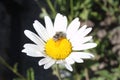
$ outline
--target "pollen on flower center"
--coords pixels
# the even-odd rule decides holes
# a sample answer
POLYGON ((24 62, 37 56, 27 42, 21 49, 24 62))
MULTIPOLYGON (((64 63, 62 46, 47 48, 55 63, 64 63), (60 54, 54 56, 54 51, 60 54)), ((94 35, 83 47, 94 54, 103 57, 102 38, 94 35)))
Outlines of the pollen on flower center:
POLYGON ((72 46, 70 42, 70 41, 65 38, 60 39, 56 41, 52 38, 48 40, 45 46, 45 50, 47 55, 52 58, 58 60, 64 59, 70 54, 72 50, 72 46))

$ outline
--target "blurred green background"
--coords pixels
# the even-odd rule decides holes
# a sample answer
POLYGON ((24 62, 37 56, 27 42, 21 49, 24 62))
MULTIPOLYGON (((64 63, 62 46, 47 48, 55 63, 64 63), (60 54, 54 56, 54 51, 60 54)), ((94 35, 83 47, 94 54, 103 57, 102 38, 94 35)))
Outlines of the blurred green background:
MULTIPOLYGON (((98 45, 96 48, 88 50, 88 52, 90 52, 94 54, 95 56, 95 58, 91 60, 85 60, 85 63, 79 64, 77 64, 77 63, 73 65, 74 69, 74 71, 72 72, 67 71, 65 68, 61 67, 61 75, 63 79, 64 80, 120 80, 120 1, 118 0, 46 0, 42 1, 38 0, 33 0, 37 6, 37 7, 40 11, 38 15, 37 16, 41 21, 39 22, 42 22, 45 15, 51 16, 52 20, 54 20, 56 13, 60 13, 68 17, 68 22, 72 21, 74 18, 79 17, 81 25, 82 26, 86 24, 89 26, 87 27, 92 27, 93 29, 93 31, 89 34, 93 36, 93 41, 97 43, 98 45)), ((14 80, 35 80, 34 75, 35 71, 33 70, 35 67, 32 69, 33 68, 28 69, 27 73, 25 74, 29 75, 24 78, 26 79, 24 79, 18 75, 18 78, 14 78, 14 80)), ((52 75, 52 70, 54 75, 54 65, 51 72, 52 75)), ((14 64, 13 70, 17 69, 16 68, 16 66, 14 64)), ((50 78, 46 79, 44 80, 50 80, 48 79, 50 78)))

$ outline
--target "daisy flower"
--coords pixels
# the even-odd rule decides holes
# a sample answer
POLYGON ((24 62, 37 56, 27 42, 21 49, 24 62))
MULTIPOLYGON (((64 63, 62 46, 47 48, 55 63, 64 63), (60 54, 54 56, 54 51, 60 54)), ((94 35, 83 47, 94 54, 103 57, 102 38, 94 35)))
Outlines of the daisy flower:
POLYGON ((49 16, 45 16, 44 18, 45 22, 45 27, 38 21, 36 20, 34 21, 33 26, 37 33, 37 34, 34 33, 29 30, 25 30, 24 33, 30 40, 34 42, 34 44, 32 43, 28 43, 24 44, 24 49, 21 51, 27 54, 28 56, 37 57, 44 57, 37 63, 41 66, 42 65, 44 65, 44 69, 47 69, 51 67, 52 65, 57 64, 63 64, 69 71, 73 71, 72 64, 76 63, 75 62, 79 63, 83 63, 83 59, 89 59, 94 57, 94 55, 90 53, 85 52, 82 50, 84 50, 96 47, 96 43, 90 42, 92 40, 92 36, 85 36, 93 29, 91 28, 87 28, 87 26, 85 25, 81 27, 80 26, 80 22, 78 18, 75 18, 68 26, 67 21, 67 20, 66 16, 64 16, 59 13, 58 13, 55 18, 55 20, 53 24, 52 21, 49 16))

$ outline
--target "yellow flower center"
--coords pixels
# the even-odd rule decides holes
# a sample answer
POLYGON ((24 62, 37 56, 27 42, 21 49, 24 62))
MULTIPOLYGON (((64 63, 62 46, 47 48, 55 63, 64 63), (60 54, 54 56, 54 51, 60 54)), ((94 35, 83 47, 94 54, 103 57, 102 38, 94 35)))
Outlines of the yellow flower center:
POLYGON ((52 37, 51 39, 48 40, 45 46, 45 50, 47 55, 54 59, 59 60, 64 59, 70 54, 72 50, 72 46, 70 42, 70 41, 65 38, 61 38, 61 39, 55 41, 52 37))

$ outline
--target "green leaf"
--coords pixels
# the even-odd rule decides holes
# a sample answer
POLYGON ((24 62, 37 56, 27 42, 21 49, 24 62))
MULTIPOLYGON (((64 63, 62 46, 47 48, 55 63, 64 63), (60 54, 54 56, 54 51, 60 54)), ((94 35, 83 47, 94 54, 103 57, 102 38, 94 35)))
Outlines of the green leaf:
POLYGON ((95 73, 99 75, 104 78, 106 79, 104 80, 114 80, 115 78, 113 75, 113 74, 106 70, 100 70, 102 71, 98 71, 95 73))
POLYGON ((15 63, 13 67, 13 71, 16 72, 18 71, 17 67, 18 69, 18 63, 15 63))
POLYGON ((107 0, 107 2, 112 5, 113 5, 114 1, 112 0, 107 0))
POLYGON ((95 77, 90 80, 105 80, 105 78, 103 77, 99 77, 97 78, 95 77))
POLYGON ((40 13, 39 17, 42 18, 45 16, 49 15, 48 14, 45 8, 41 8, 42 13, 40 13))
POLYGON ((34 76, 34 72, 33 68, 29 68, 27 71, 27 80, 34 80, 35 79, 34 76))
POLYGON ((82 13, 80 14, 80 18, 84 19, 82 20, 87 20, 88 18, 89 10, 85 9, 84 9, 82 13))

